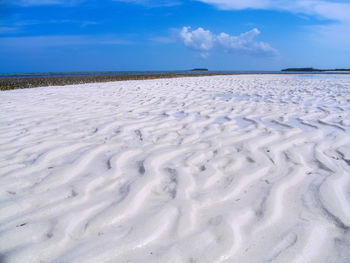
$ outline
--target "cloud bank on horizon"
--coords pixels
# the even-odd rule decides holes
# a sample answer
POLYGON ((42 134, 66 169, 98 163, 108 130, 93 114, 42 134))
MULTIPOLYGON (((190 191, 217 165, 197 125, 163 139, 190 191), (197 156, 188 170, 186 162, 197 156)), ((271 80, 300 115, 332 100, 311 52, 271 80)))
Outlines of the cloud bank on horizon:
POLYGON ((233 36, 222 32, 222 33, 216 35, 211 32, 200 27, 195 30, 191 31, 191 27, 183 27, 179 35, 185 46, 191 49, 195 50, 200 51, 200 55, 204 58, 208 57, 210 51, 215 49, 220 51, 229 52, 237 52, 249 55, 268 56, 272 56, 277 55, 278 52, 269 45, 268 43, 256 41, 255 37, 259 35, 260 31, 255 28, 247 32, 243 33, 238 36, 233 36))

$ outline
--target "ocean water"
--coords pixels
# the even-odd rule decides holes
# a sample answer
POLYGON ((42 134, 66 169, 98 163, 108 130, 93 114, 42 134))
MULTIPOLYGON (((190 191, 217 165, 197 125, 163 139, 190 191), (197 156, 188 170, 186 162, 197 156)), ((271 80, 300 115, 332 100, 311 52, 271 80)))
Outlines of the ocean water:
POLYGON ((239 73, 243 74, 254 73, 273 73, 278 74, 282 72, 278 71, 207 71, 180 70, 176 71, 106 71, 72 72, 46 72, 24 73, 0 73, 0 78, 13 78, 36 77, 54 77, 77 76, 94 76, 127 75, 148 75, 159 74, 163 75, 172 74, 201 74, 232 73, 230 74, 239 73))
POLYGON ((314 72, 292 71, 288 72, 276 71, 235 71, 211 70, 207 71, 195 70, 169 70, 167 71, 95 71, 73 72, 43 72, 21 73, 0 73, 0 78, 16 78, 39 77, 56 77, 79 76, 107 76, 136 75, 151 75, 155 74, 160 75, 177 74, 181 75, 188 74, 188 75, 195 74, 297 74, 299 73, 305 76, 305 78, 309 78, 313 75, 313 78, 329 78, 329 75, 345 75, 350 74, 350 72, 314 72))

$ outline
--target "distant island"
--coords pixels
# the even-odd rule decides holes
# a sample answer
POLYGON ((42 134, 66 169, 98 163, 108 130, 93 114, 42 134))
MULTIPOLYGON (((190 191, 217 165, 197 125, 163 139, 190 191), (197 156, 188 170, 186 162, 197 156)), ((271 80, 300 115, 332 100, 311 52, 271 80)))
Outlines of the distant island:
POLYGON ((195 69, 191 69, 191 71, 208 71, 208 69, 206 68, 193 68, 195 69))
POLYGON ((333 72, 336 71, 334 72, 350 71, 350 69, 317 69, 310 67, 306 68, 292 68, 282 69, 282 72, 296 71, 307 72, 329 72, 329 71, 333 72))

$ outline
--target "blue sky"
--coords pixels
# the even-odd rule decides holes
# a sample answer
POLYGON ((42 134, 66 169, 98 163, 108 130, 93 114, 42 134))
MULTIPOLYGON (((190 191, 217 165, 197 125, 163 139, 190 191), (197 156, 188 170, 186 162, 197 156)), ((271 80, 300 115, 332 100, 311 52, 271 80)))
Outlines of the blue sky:
POLYGON ((343 0, 99 0, 0 0, 0 72, 96 71, 109 70, 175 70, 205 67, 214 70, 278 70, 285 67, 291 67, 350 68, 350 2, 343 0))

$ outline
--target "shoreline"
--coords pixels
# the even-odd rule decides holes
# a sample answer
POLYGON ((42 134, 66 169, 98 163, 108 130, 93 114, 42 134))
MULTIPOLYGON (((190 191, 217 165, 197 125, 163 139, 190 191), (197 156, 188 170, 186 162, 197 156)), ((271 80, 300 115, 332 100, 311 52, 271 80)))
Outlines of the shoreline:
POLYGON ((349 75, 350 73, 346 72, 290 72, 270 73, 266 73, 262 72, 260 73, 209 73, 187 74, 151 74, 129 75, 105 75, 83 76, 70 76, 48 77, 22 77, 0 78, 0 91, 10 90, 31 88, 53 86, 61 86, 78 84, 99 83, 119 81, 134 80, 164 79, 167 78, 193 77, 212 76, 242 75, 310 75, 308 74, 317 75, 328 75, 332 74, 339 75, 349 75))

